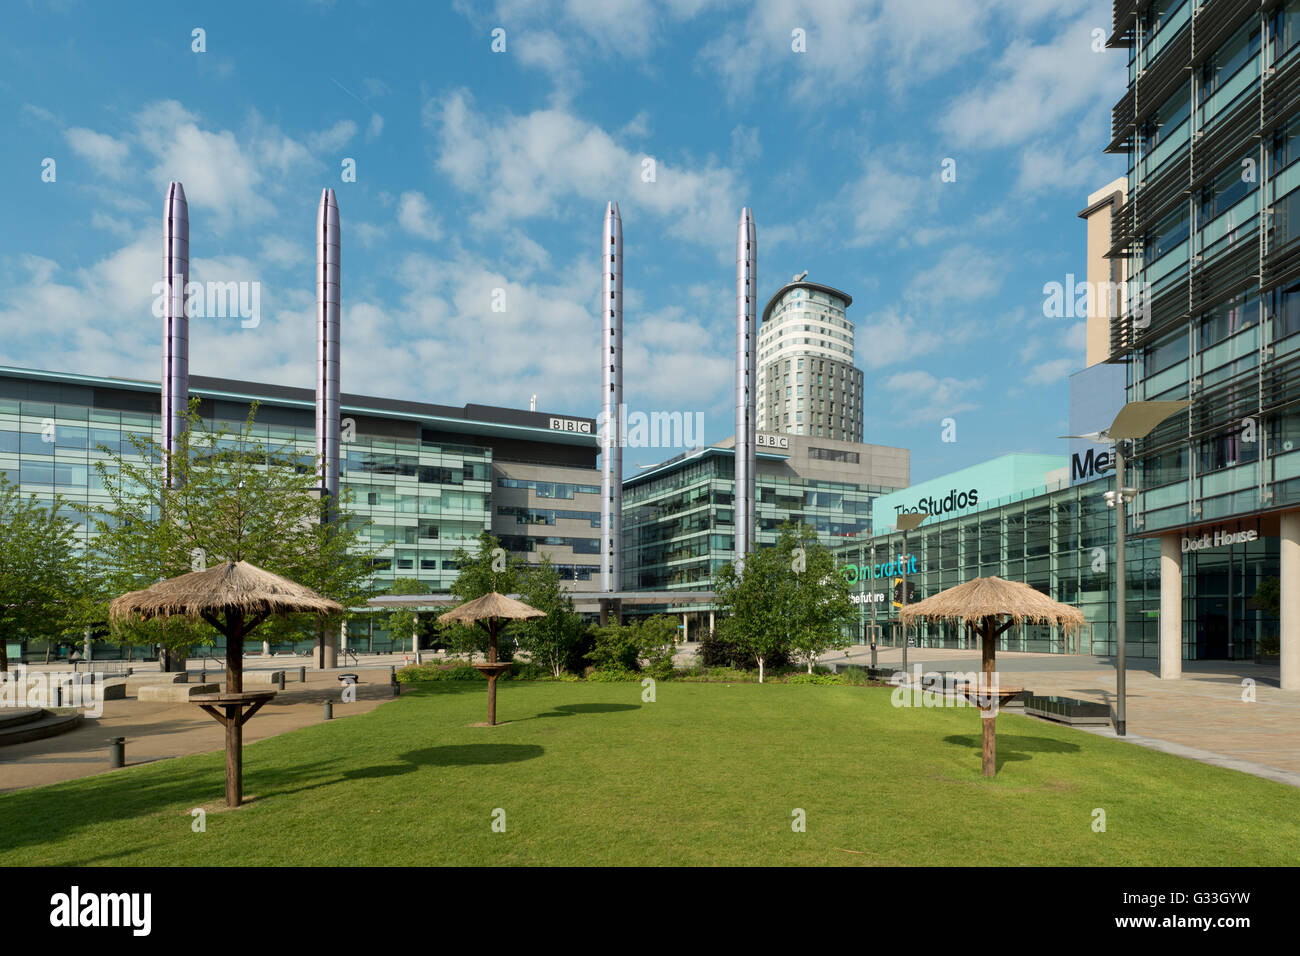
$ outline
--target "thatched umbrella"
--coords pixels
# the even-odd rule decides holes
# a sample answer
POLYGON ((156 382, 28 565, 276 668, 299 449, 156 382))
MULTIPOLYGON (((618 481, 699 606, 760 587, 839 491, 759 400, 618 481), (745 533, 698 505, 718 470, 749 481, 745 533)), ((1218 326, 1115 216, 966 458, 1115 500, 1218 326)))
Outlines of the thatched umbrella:
MULTIPOLYGON (((982 667, 985 683, 984 693, 988 694, 994 683, 996 639, 1011 626, 1023 622, 1059 625, 1068 632, 1082 627, 1085 622, 1083 613, 1077 608, 1057 602, 1028 585, 995 577, 979 577, 900 610, 900 620, 904 627, 921 620, 948 620, 963 624, 982 637, 982 667)), ((983 715, 983 775, 995 775, 995 732, 996 708, 990 708, 993 713, 983 715)), ((1014 696, 1018 689, 1000 689, 1000 697, 1014 696)))
POLYGON ((487 676, 489 683, 489 726, 496 725, 496 680, 510 665, 497 662, 497 633, 503 621, 545 617, 546 613, 514 599, 493 591, 441 615, 437 620, 443 624, 453 623, 476 624, 485 629, 489 636, 488 663, 473 665, 487 676))
POLYGON ((303 586, 248 563, 228 561, 203 571, 191 572, 118 597, 110 603, 110 621, 178 616, 206 621, 226 638, 226 692, 191 698, 226 727, 227 805, 238 806, 242 798, 242 725, 274 694, 270 692, 244 693, 242 685, 243 644, 248 635, 273 614, 310 613, 324 616, 344 613, 344 606, 303 586))

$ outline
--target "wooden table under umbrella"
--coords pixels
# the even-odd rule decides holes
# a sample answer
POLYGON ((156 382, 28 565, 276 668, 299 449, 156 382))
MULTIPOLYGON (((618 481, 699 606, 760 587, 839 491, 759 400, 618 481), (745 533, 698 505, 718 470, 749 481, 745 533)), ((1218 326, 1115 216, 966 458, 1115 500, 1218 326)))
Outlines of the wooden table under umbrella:
POLYGON ((438 618, 439 623, 453 623, 474 624, 484 628, 490 637, 487 662, 472 665, 486 675, 489 683, 489 726, 496 726, 496 679, 510 667, 509 662, 497 662, 497 638, 502 622, 545 617, 546 613, 494 591, 443 614, 438 618))
POLYGON ((1025 623, 1055 624, 1070 632, 1085 624, 1084 614, 1077 608, 1057 602, 1028 585, 995 577, 979 577, 901 609, 900 620, 904 627, 923 620, 952 621, 965 625, 981 637, 983 683, 974 687, 967 685, 961 690, 982 710, 982 769, 984 777, 996 774, 995 724, 997 708, 1020 691, 1019 687, 1001 686, 996 676, 995 653, 997 638, 1014 624, 1025 623))
POLYGON ((272 614, 310 613, 324 616, 344 613, 343 606, 303 586, 243 561, 222 563, 206 570, 188 573, 118 597, 110 603, 110 620, 119 621, 177 616, 206 621, 226 638, 226 685, 222 693, 196 696, 190 699, 225 726, 226 755, 226 804, 234 808, 242 802, 242 727, 275 693, 270 691, 244 692, 242 682, 243 643, 272 614))

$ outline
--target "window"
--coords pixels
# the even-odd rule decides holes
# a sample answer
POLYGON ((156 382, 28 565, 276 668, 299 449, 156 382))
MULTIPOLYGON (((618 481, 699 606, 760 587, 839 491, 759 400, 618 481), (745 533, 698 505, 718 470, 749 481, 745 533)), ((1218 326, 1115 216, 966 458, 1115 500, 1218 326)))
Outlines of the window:
POLYGON ((1276 11, 1273 22, 1274 60, 1279 60, 1300 41, 1300 0, 1291 0, 1276 11))
POLYGON ((1256 56, 1259 50, 1260 40, 1258 29, 1251 29, 1249 22, 1212 55, 1202 66, 1202 102, 1219 89, 1241 69, 1251 58, 1256 56))
POLYGON ((1274 341, 1280 340, 1300 331, 1300 281, 1275 290, 1270 293, 1274 318, 1274 341))
POLYGON ((1167 99, 1146 122, 1143 128, 1144 143, 1144 153, 1149 153, 1176 131, 1190 115, 1190 83, 1185 83, 1181 88, 1167 99))
POLYGON ((1161 342, 1147 349, 1145 354, 1144 375, 1150 376, 1172 366, 1178 362, 1188 357, 1188 348, 1186 333, 1180 331, 1161 342))
MULTIPOLYGON (((1255 323, 1258 316, 1258 300, 1253 294, 1247 295, 1243 294, 1235 297, 1222 305, 1201 316, 1199 330, 1199 346, 1203 349, 1222 341, 1242 329, 1255 323)), ((1293 307, 1300 313, 1300 298, 1293 307)))
POLYGON ((1187 239, 1188 235, 1188 221, 1185 209, 1179 209, 1168 215, 1146 236, 1144 252, 1144 261, 1148 264, 1157 260, 1187 239))
POLYGON ((1174 15, 1179 12, 1186 0, 1156 0, 1148 6, 1143 15, 1143 32, 1148 43, 1174 15))
POLYGON ((1292 118, 1286 125, 1273 134, 1272 152, 1273 176, 1300 157, 1300 116, 1292 118))
POLYGON ((1202 191, 1201 204, 1201 222, 1207 223, 1229 209, 1243 199, 1258 186, 1258 181, 1248 182, 1244 181, 1241 166, 1233 166, 1228 169, 1211 184, 1202 191))

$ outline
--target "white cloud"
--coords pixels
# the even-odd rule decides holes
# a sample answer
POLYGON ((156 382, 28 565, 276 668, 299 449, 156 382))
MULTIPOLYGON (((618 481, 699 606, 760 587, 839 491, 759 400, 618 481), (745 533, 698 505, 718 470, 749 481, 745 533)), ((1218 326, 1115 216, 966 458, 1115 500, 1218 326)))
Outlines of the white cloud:
POLYGON ((663 156, 655 156, 655 182, 643 182, 644 155, 621 146, 603 129, 564 109, 543 109, 524 115, 479 113, 467 91, 457 91, 424 104, 424 122, 439 144, 437 166, 458 188, 477 197, 476 211, 470 215, 471 226, 497 228, 501 222, 560 216, 574 198, 602 208, 611 198, 619 201, 625 218, 634 209, 664 219, 666 234, 726 250, 729 237, 734 236, 741 205, 739 179, 732 169, 711 164, 692 169, 663 156))
POLYGON ((903 362, 911 362, 954 341, 955 337, 947 335, 936 326, 925 329, 913 318, 891 310, 869 316, 858 324, 855 334, 855 342, 860 343, 856 349, 858 362, 869 369, 876 369, 903 362))
POLYGON ((129 145, 109 135, 84 128, 74 127, 65 131, 64 136, 73 152, 90 162, 98 173, 114 180, 121 179, 124 173, 124 164, 129 153, 129 145))
POLYGON ((357 134, 357 126, 353 121, 345 119, 339 121, 328 129, 308 135, 307 144, 310 149, 315 152, 333 153, 348 143, 357 134))
MULTIPOLYGON (((989 77, 956 97, 937 124, 958 148, 985 148, 1015 146, 1057 130, 1066 120, 1073 121, 1082 107, 1097 103, 1108 109, 1124 90, 1124 71, 1117 68, 1113 51, 1093 52, 1092 29, 1109 24, 1109 18, 1091 10, 1067 25, 1050 42, 1038 43, 1023 37, 1012 41, 989 72, 989 77)), ((1091 149, 1096 152, 1096 136, 1090 137, 1091 149)))
POLYGON ((154 182, 182 181, 191 208, 205 209, 211 213, 213 229, 223 233, 237 221, 254 221, 270 216, 273 207, 259 189, 263 184, 262 165, 242 147, 231 131, 211 132, 200 128, 197 118, 176 101, 162 101, 149 106, 136 115, 139 140, 156 161, 149 175, 154 182))
POLYGON ((747 127, 741 124, 733 128, 731 132, 731 160, 737 167, 748 165, 760 158, 762 150, 759 138, 759 131, 757 127, 747 127))
POLYGON ((398 203, 397 219, 404 230, 412 235, 432 241, 440 239, 443 233, 426 197, 419 191, 408 191, 401 194, 398 203))
POLYGON ((902 420, 908 423, 930 420, 934 421, 978 408, 978 404, 969 400, 967 396, 981 387, 982 379, 960 379, 946 377, 940 378, 926 371, 914 370, 895 374, 883 383, 883 390, 901 400, 895 400, 895 407, 906 408, 902 420))
POLYGON ((1030 385, 1052 385, 1061 383, 1070 373, 1077 370, 1077 360, 1069 358, 1060 358, 1052 360, 1038 362, 1031 365, 1023 376, 1022 381, 1030 385))
POLYGON ((963 243, 946 251, 934 266, 915 272, 908 285, 906 296, 909 301, 935 308, 951 303, 968 303, 993 295, 1000 289, 1008 267, 1005 259, 995 257, 968 243, 963 243))

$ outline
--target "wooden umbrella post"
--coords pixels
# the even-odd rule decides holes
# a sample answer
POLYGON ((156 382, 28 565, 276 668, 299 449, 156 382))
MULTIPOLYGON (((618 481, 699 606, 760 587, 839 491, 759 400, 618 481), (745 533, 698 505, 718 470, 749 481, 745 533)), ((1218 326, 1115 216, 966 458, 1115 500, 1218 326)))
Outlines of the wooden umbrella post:
MULTIPOLYGON (((488 696, 489 712, 489 726, 496 726, 496 688, 497 674, 494 668, 488 671, 489 692, 488 696)), ((497 651, 496 618, 488 620, 489 643, 488 664, 497 664, 497 651)))
POLYGON ((226 802, 228 807, 238 807, 242 801, 242 707, 237 704, 229 704, 224 707, 225 714, 226 776, 226 802))
MULTIPOLYGON (((982 653, 982 668, 985 685, 984 692, 991 700, 993 692, 993 676, 995 665, 994 631, 992 618, 986 616, 981 621, 982 653)), ((995 732, 996 710, 990 715, 985 714, 981 708, 982 742, 982 772, 984 776, 989 777, 996 775, 996 743, 995 732)))

